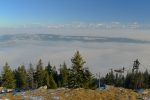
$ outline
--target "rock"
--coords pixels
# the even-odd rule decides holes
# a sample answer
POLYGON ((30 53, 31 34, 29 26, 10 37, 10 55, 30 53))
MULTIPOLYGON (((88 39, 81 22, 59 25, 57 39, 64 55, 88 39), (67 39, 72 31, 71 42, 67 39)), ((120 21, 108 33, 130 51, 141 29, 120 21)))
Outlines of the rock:
POLYGON ((59 100, 59 97, 58 96, 54 96, 53 99, 55 100, 59 100))

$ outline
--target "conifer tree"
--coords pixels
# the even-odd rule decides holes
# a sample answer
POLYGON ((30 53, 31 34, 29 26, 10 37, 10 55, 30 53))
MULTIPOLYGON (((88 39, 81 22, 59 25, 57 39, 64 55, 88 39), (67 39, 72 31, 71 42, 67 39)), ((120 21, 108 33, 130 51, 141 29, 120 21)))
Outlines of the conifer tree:
POLYGON ((16 87, 19 88, 26 89, 27 87, 27 77, 26 70, 24 66, 24 65, 20 66, 19 66, 17 70, 15 72, 16 83, 16 87))
POLYGON ((114 75, 113 70, 110 71, 112 72, 107 73, 105 79, 106 84, 110 85, 114 85, 115 76, 114 75))
POLYGON ((45 72, 44 85, 45 85, 49 88, 52 89, 56 89, 57 87, 57 85, 51 73, 50 76, 46 70, 45 72))
POLYGON ((67 83, 69 83, 69 87, 73 88, 77 88, 82 87, 82 83, 84 82, 83 75, 83 66, 85 63, 85 62, 81 56, 78 50, 74 55, 71 60, 72 63, 72 67, 69 73, 69 78, 68 76, 69 80, 68 78, 69 82, 67 83))
POLYGON ((30 62, 29 67, 29 68, 27 72, 27 78, 28 84, 28 88, 31 89, 35 88, 34 85, 34 69, 32 64, 30 62))
POLYGON ((0 75, 0 88, 2 85, 2 77, 0 75))
POLYGON ((46 65, 45 71, 47 71, 50 76, 52 73, 52 67, 49 61, 47 67, 46 65))
POLYGON ((3 68, 2 76, 2 80, 3 80, 2 86, 7 88, 11 88, 15 89, 16 86, 15 81, 15 80, 13 72, 7 62, 6 63, 3 68))
POLYGON ((45 74, 44 85, 45 83, 48 87, 49 88, 56 88, 58 84, 59 78, 58 80, 58 76, 55 65, 53 68, 52 66, 49 61, 48 64, 45 69, 45 74))
POLYGON ((52 75, 50 75, 49 78, 49 86, 50 84, 49 88, 54 89, 58 88, 57 87, 57 85, 55 81, 56 80, 54 80, 52 75))
POLYGON ((124 87, 124 80, 125 82, 124 77, 123 75, 119 75, 117 72, 114 80, 114 85, 117 87, 124 87))
POLYGON ((83 86, 81 87, 86 88, 95 89, 96 87, 96 82, 95 81, 93 76, 92 78, 92 73, 90 72, 88 68, 84 68, 83 73, 83 80, 84 78, 83 86))
POLYGON ((93 78, 90 77, 92 77, 88 69, 84 68, 85 61, 83 59, 78 50, 74 55, 71 60, 72 64, 72 66, 70 70, 69 71, 68 84, 70 88, 76 88, 83 87, 87 86, 86 87, 90 85, 88 84, 89 85, 85 84, 87 85, 84 84, 87 83, 91 83, 87 81, 89 81, 93 78))
POLYGON ((37 81, 37 86, 39 87, 43 85, 44 85, 44 73, 42 60, 40 59, 37 65, 35 77, 36 83, 37 81))
POLYGON ((144 80, 144 88, 149 88, 150 84, 149 83, 149 74, 147 68, 146 70, 143 74, 144 80))
POLYGON ((50 76, 46 70, 45 72, 44 85, 46 85, 49 89, 50 87, 50 76))
POLYGON ((55 65, 52 69, 52 76, 54 80, 58 87, 59 78, 55 65))
MULTIPOLYGON (((60 68, 60 81, 62 85, 62 86, 66 86, 68 82, 68 74, 69 74, 66 63, 64 61, 64 65, 63 63, 62 68, 60 68)), ((61 66, 60 65, 60 67, 61 67, 61 66)))

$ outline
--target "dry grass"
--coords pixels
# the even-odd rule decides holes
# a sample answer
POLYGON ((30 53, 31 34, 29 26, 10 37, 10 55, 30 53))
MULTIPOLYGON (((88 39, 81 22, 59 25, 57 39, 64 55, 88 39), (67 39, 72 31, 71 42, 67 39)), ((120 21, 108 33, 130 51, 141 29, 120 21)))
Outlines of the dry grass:
MULTIPOLYGON (((79 89, 66 89, 63 88, 55 90, 49 89, 51 90, 43 89, 39 89, 31 91, 26 91, 24 95, 27 97, 31 96, 33 97, 40 96, 44 98, 44 100, 54 100, 54 98, 59 98, 59 100, 136 100, 137 98, 142 96, 142 95, 137 93, 132 90, 120 88, 114 88, 107 90, 94 90, 78 88, 79 89)), ((4 98, 9 98, 11 100, 22 100, 22 95, 20 94, 16 94, 18 95, 14 96, 11 94, 7 94, 2 97, 4 98)), ((26 100, 29 100, 29 98, 26 98, 26 100)), ((146 90, 149 91, 150 94, 150 90, 146 90)))
POLYGON ((141 95, 131 90, 120 88, 115 88, 107 90, 94 90, 78 88, 79 89, 72 89, 74 90, 69 89, 49 90, 43 90, 41 89, 32 91, 28 91, 27 90, 26 95, 30 96, 28 95, 36 96, 40 96, 44 97, 45 100, 54 100, 54 97, 59 97, 59 100, 117 100, 115 99, 122 100, 136 100, 136 98, 141 97, 141 95))
POLYGON ((6 93, 8 94, 1 95, 0 98, 0 99, 5 100, 5 99, 8 100, 22 100, 22 96, 21 95, 17 95, 15 96, 10 93, 6 93))

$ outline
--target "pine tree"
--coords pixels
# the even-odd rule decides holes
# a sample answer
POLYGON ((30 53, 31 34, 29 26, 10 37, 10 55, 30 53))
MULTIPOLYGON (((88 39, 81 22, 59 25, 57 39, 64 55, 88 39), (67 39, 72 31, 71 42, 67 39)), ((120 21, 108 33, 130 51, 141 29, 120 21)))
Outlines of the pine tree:
POLYGON ((50 75, 49 78, 49 83, 50 87, 48 88, 55 89, 57 88, 57 84, 56 84, 55 80, 54 80, 52 75, 50 75))
POLYGON ((137 72, 139 73, 136 73, 135 78, 135 87, 136 85, 135 89, 145 88, 144 87, 144 76, 141 72, 137 72))
POLYGON ((149 74, 147 68, 143 75, 144 79, 144 88, 148 88, 149 86, 149 74))
POLYGON ((71 60, 72 64, 72 67, 69 71, 68 84, 70 88, 77 88, 81 87, 85 88, 83 87, 87 87, 90 85, 88 84, 88 85, 84 83, 90 83, 89 81, 91 81, 92 77, 88 69, 84 68, 85 61, 84 61, 79 52, 78 50, 74 55, 71 60))
POLYGON ((106 84, 110 85, 114 85, 115 76, 114 75, 113 70, 110 71, 112 72, 107 73, 105 79, 106 84))
POLYGON ((0 75, 0 88, 2 85, 2 77, 0 75))
POLYGON ((52 76, 54 80, 58 87, 59 78, 55 65, 52 69, 52 76))
POLYGON ((44 85, 46 85, 49 89, 50 87, 50 77, 47 71, 45 71, 45 72, 44 85))
POLYGON ((30 62, 29 67, 29 68, 27 72, 27 78, 28 84, 28 88, 31 89, 35 88, 34 85, 34 69, 32 64, 30 62))
POLYGON ((19 88, 26 89, 27 87, 27 77, 26 70, 24 66, 24 65, 20 66, 19 66, 17 70, 15 72, 16 83, 16 87, 19 88))
POLYGON ((47 67, 46 65, 45 71, 47 71, 50 76, 52 73, 52 67, 49 61, 47 67))
POLYGON ((50 76, 46 70, 45 72, 44 85, 48 85, 46 86, 51 89, 56 89, 57 87, 57 85, 51 73, 50 76))
POLYGON ((92 78, 92 73, 90 72, 88 68, 84 68, 83 73, 83 80, 84 78, 83 86, 81 87, 85 88, 89 88, 94 89, 96 88, 96 83, 93 77, 92 78))
POLYGON ((144 76, 141 72, 138 72, 134 73, 128 73, 126 76, 125 83, 125 87, 131 89, 137 89, 144 88, 144 76))
MULTIPOLYGON (((66 63, 64 61, 64 65, 63 63, 62 68, 60 68, 60 81, 62 85, 63 86, 67 86, 68 82, 68 74, 69 74, 66 63)), ((60 67, 61 67, 61 66, 60 65, 60 67)))
POLYGON ((5 66, 3 68, 2 79, 3 81, 2 86, 8 88, 13 88, 14 89, 16 87, 15 80, 13 72, 7 62, 6 62, 5 66))
POLYGON ((49 63, 51 62, 49 62, 45 69, 45 74, 44 85, 45 83, 48 87, 49 88, 57 88, 58 83, 59 79, 58 76, 55 65, 53 68, 52 65, 49 63))
POLYGON ((134 75, 128 72, 125 79, 125 88, 130 88, 131 90, 131 83, 132 75, 134 75))
POLYGON ((42 86, 43 84, 44 86, 44 73, 42 60, 40 59, 37 65, 35 77, 38 87, 42 86))
POLYGON ((124 87, 124 80, 125 82, 124 77, 123 75, 119 75, 117 72, 114 80, 114 85, 117 87, 124 87))
POLYGON ((69 87, 73 88, 77 88, 82 87, 82 83, 84 82, 83 75, 83 66, 85 63, 85 62, 81 56, 79 52, 78 50, 74 55, 71 60, 72 64, 72 69, 70 70, 68 80, 70 81, 68 82, 69 84, 68 83, 69 87))

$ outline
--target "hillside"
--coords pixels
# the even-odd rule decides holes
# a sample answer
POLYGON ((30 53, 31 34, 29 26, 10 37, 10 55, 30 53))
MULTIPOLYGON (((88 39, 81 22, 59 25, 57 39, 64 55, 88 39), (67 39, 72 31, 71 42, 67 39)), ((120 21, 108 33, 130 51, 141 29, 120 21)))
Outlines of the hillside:
POLYGON ((76 89, 68 89, 64 88, 56 89, 38 89, 30 91, 22 92, 18 93, 15 95, 9 94, 1 95, 2 98, 9 98, 11 100, 16 100, 20 99, 29 100, 140 100, 140 98, 147 97, 150 95, 150 90, 145 90, 144 94, 140 94, 132 90, 121 88, 114 88, 116 87, 106 90, 93 90, 80 88, 76 89))

